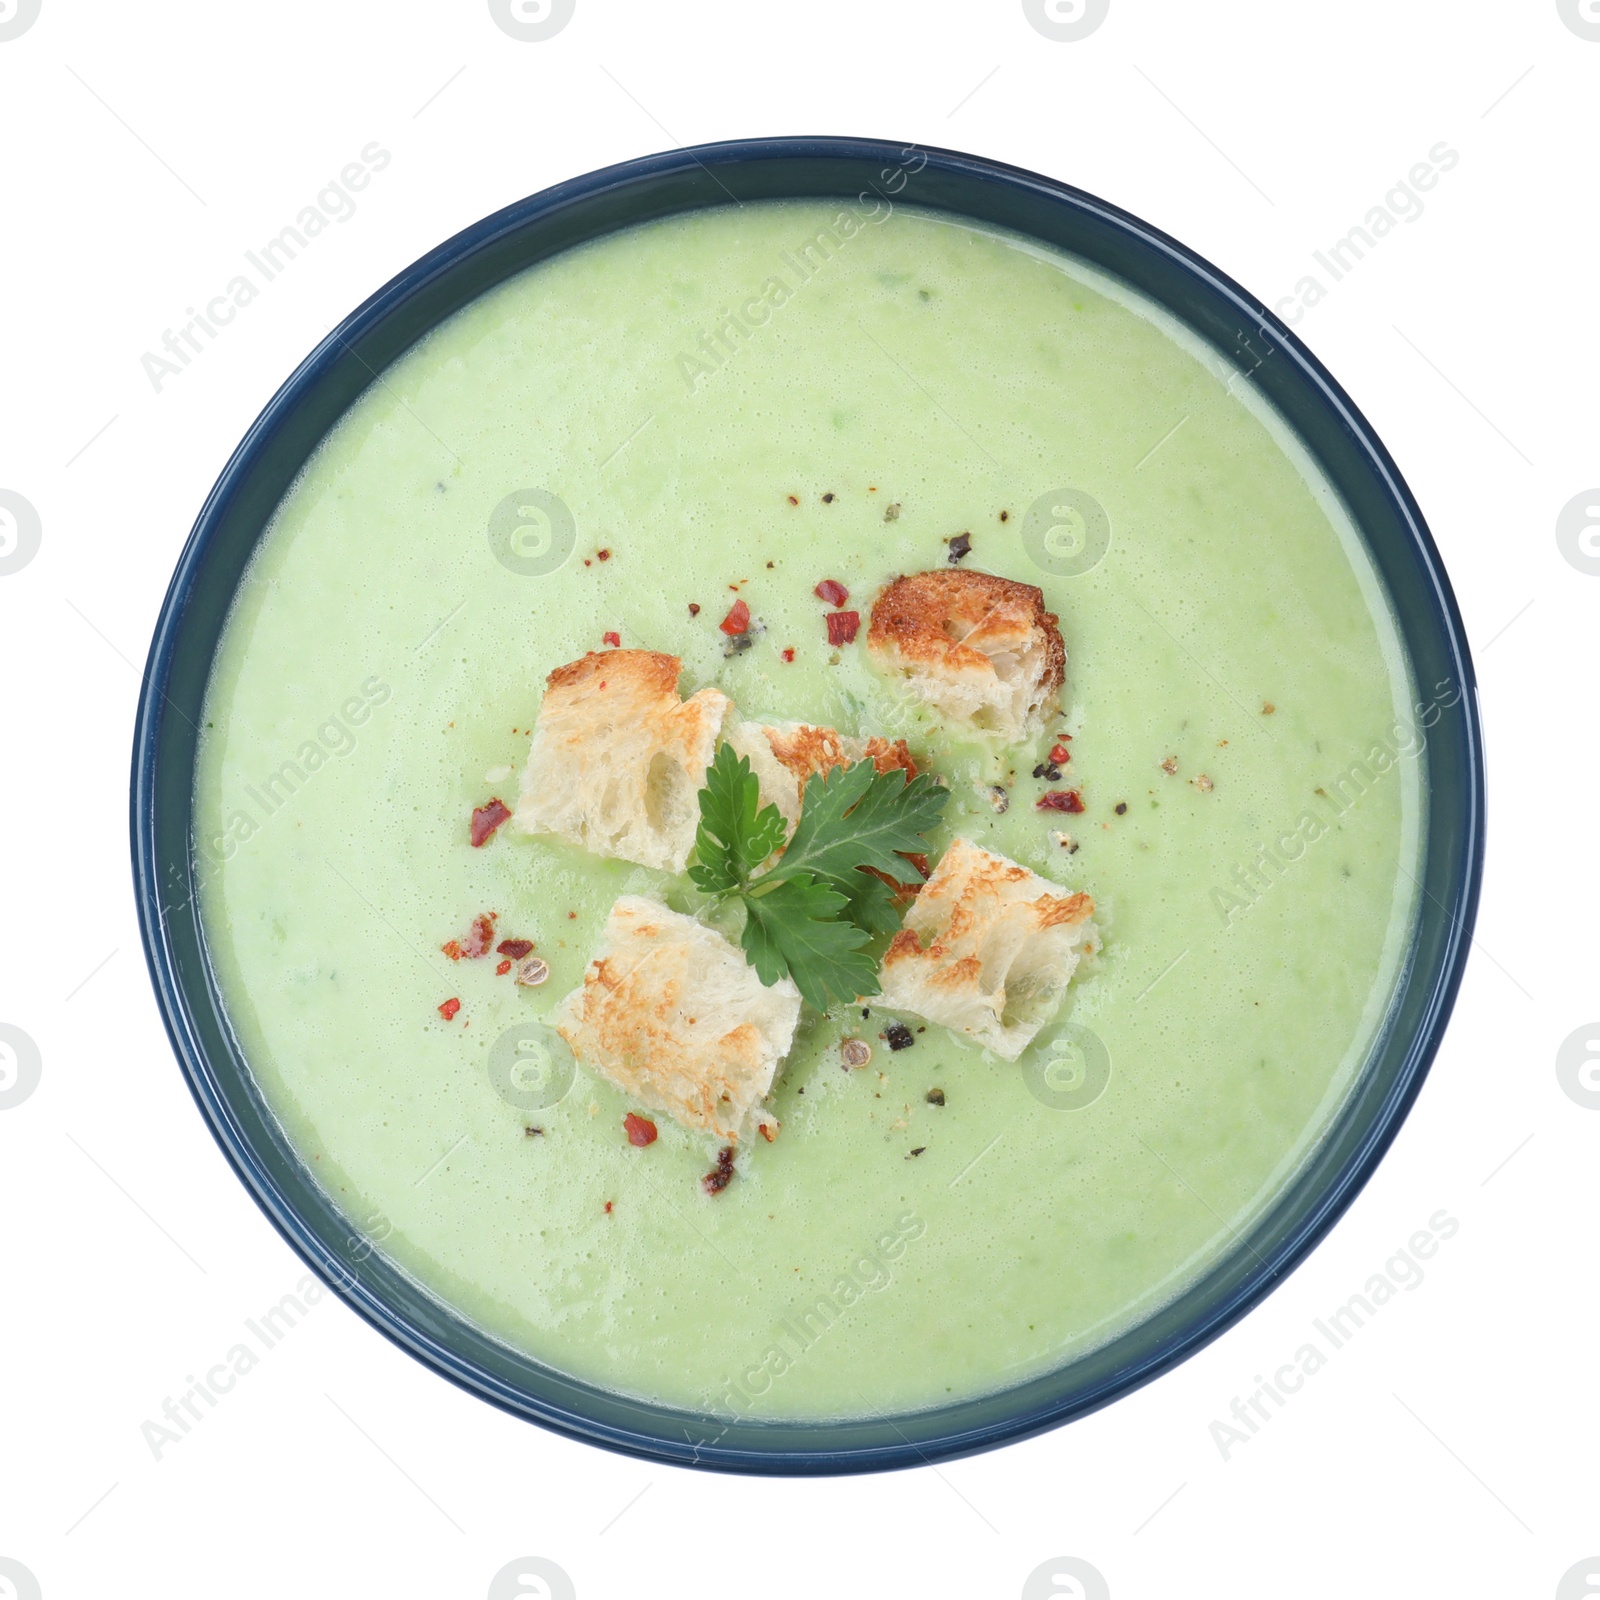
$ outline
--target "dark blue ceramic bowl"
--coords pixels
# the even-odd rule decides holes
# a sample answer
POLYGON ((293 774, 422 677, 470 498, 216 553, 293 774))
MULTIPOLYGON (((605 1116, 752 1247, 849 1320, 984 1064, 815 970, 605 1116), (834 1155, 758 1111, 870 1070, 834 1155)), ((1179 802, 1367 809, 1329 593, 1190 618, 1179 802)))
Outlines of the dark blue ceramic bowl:
POLYGON ((1478 894, 1483 844, 1483 762, 1474 678, 1460 619, 1434 543, 1390 456, 1345 393, 1273 314, 1209 264, 1139 220, 1067 185, 966 155, 858 139, 800 138, 728 143, 646 157, 565 183, 478 222, 403 271, 330 334, 291 376, 248 432, 206 502, 172 581, 152 644, 135 733, 132 780, 132 860, 148 965, 175 1051, 207 1123, 245 1185, 293 1248, 377 1329, 440 1373, 495 1404, 572 1437, 653 1459, 717 1469, 779 1474, 843 1473, 908 1466, 970 1453, 1048 1429, 1099 1407, 1172 1367, 1241 1317, 1306 1256, 1367 1180, 1409 1109, 1437 1048, 1462 975, 1478 894), (1342 496, 1387 587, 1421 692, 1431 700, 1438 684, 1458 691, 1428 730, 1424 756, 1428 811, 1417 922, 1392 1007, 1357 1085, 1316 1154, 1238 1246, 1176 1301, 1096 1352, 1002 1393, 897 1416, 814 1423, 722 1422, 606 1393, 506 1348, 425 1294, 361 1241, 291 1148, 260 1096, 228 1023, 201 934, 191 829, 197 732, 211 662, 235 588, 272 511, 326 431, 387 364, 466 303, 537 261, 615 229, 688 210, 743 200, 824 196, 879 198, 945 210, 1032 236, 1095 264, 1158 302, 1244 371, 1292 425, 1342 496))

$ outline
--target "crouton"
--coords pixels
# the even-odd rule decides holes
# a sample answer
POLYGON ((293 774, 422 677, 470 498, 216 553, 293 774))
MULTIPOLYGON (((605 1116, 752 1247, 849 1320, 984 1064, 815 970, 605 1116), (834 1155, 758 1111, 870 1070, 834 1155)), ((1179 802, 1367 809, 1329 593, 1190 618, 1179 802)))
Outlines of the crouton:
POLYGON ((1099 934, 1091 920, 1095 907, 1089 894, 1069 892, 1018 864, 958 837, 952 842, 907 913, 903 929, 892 940, 881 964, 879 1005, 888 1010, 912 1012, 970 1038, 1008 1060, 1015 1060, 1057 1009, 1081 957, 1099 948, 1099 934))
POLYGON ((895 578, 873 601, 868 634, 868 655, 883 672, 903 678, 915 694, 943 714, 1012 744, 1036 734, 1053 711, 1064 680, 1066 655, 1056 615, 1045 611, 1041 589, 978 571, 941 569, 895 578))
POLYGON ((718 689, 707 687, 683 702, 678 695, 679 657, 645 650, 615 649, 587 654, 549 674, 513 821, 525 832, 556 835, 597 854, 669 871, 683 871, 699 821, 697 796, 731 703, 718 689))
POLYGON ((805 783, 810 776, 870 758, 879 772, 903 769, 909 781, 918 771, 904 740, 889 741, 881 736, 847 736, 830 727, 799 723, 765 724, 736 717, 726 728, 726 739, 737 753, 747 758, 760 785, 760 802, 777 805, 791 831, 798 820, 805 783))
POLYGON ((800 994, 790 978, 765 987, 740 951, 715 931, 648 898, 624 895, 611 907, 600 949, 587 968, 582 984, 561 1000, 551 1019, 579 1061, 641 1106, 670 1116, 685 1127, 731 1145, 756 1128, 777 1126, 761 1104, 792 1041, 800 1009, 800 994))

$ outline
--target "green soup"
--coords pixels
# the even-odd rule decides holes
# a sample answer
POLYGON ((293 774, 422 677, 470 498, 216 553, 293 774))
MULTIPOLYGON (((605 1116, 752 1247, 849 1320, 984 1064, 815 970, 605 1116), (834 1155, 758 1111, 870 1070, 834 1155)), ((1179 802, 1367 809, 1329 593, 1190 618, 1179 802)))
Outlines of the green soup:
POLYGON ((279 511, 235 603, 211 682, 197 793, 205 928, 230 1017, 270 1106, 359 1237, 495 1337, 577 1377, 654 1401, 753 1416, 815 1417, 923 1407, 1017 1382, 1099 1345, 1191 1284, 1292 1177, 1338 1109, 1385 1014, 1409 931, 1422 795, 1414 693, 1382 592, 1340 504, 1244 374, 1123 286, 1044 248, 937 214, 804 202, 711 210, 622 232, 540 265, 465 308, 386 371, 333 430, 279 511), (707 1143, 662 1118, 654 1145, 629 1145, 623 1096, 581 1068, 560 1102, 531 1112, 489 1069, 493 1045, 579 984, 614 899, 638 892, 695 910, 688 882, 503 828, 483 849, 469 845, 468 814, 494 794, 513 802, 546 674, 606 636, 682 656, 684 693, 715 683, 748 715, 900 737, 951 789, 934 854, 957 832, 1096 900, 1105 947, 1019 1063, 1003 1063, 931 1025, 891 1052, 885 1012, 805 1015, 770 1101, 782 1134, 741 1154, 735 1182, 706 1195, 707 1143), (860 640, 830 648, 816 583, 836 578, 863 613, 888 577, 941 565, 965 531, 971 566, 1041 586, 1069 650, 1061 716, 1037 745, 996 753, 957 736, 872 669, 860 640), (500 936, 534 939, 551 978, 533 990, 440 948, 492 909, 500 936), (1054 731, 1068 730, 1082 816, 1035 809, 1054 731), (725 655, 730 584, 763 626, 749 650, 725 655), (840 1066, 844 1034, 874 1045, 865 1069, 840 1066))

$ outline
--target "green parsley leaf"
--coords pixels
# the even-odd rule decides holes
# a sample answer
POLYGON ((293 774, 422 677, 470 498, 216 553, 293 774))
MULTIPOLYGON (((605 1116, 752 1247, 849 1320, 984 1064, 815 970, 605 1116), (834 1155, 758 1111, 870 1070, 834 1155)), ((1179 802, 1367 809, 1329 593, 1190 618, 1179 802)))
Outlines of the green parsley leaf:
POLYGON ((854 902, 859 867, 873 867, 899 880, 906 866, 899 856, 921 852, 924 846, 923 834, 938 823, 949 794, 924 774, 907 782, 901 769, 879 773, 869 760, 809 777, 804 791, 799 824, 783 855, 767 877, 783 878, 803 873, 831 883, 854 902))
POLYGON ((777 806, 759 807, 759 783, 747 760, 725 743, 717 752, 698 797, 701 819, 695 842, 698 863, 689 869, 690 878, 704 893, 725 893, 743 886, 751 872, 783 844, 787 828, 777 806))
MULTIPOLYGON (((895 892, 882 879, 858 870, 848 875, 854 881, 843 887, 847 900, 844 915, 859 928, 872 935, 893 935, 902 926, 903 912, 897 902, 895 892)), ((904 881, 912 876, 908 864, 902 863, 899 871, 893 875, 897 881, 904 881)))
POLYGON ((893 889, 861 868, 872 867, 900 882, 907 872, 903 856, 924 849, 923 834, 938 822, 948 794, 925 775, 908 782, 899 769, 880 774, 870 760, 809 777, 804 790, 800 823, 785 849, 785 821, 776 806, 759 806, 760 787, 748 761, 725 745, 718 750, 698 798, 701 816, 690 879, 707 894, 739 896, 747 915, 740 943, 762 983, 769 986, 790 975, 806 1000, 820 1009, 878 991, 875 961, 865 948, 874 936, 894 934, 902 922, 893 889), (771 869, 751 875, 780 848, 783 852, 771 869))
POLYGON ((746 892, 742 897, 748 914, 742 944, 761 981, 769 985, 788 971, 805 999, 819 1009, 878 992, 875 961, 865 950, 869 934, 840 915, 846 905, 845 897, 833 888, 802 874, 777 883, 765 893, 746 892))

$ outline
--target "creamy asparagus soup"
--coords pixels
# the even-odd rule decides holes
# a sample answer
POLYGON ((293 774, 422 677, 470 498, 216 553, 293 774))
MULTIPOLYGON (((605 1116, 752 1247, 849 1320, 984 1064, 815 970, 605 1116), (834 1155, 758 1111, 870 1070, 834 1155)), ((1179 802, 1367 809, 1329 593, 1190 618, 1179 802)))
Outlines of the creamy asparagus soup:
POLYGON ((1127 288, 1043 247, 935 213, 809 201, 712 210, 628 230, 546 262, 472 303, 392 365, 335 426, 279 510, 240 591, 212 674, 197 790, 203 918, 223 997, 264 1096, 361 1241, 502 1341, 576 1376, 646 1399, 755 1417, 816 1417, 924 1407, 1010 1384, 1093 1349, 1191 1284, 1291 1177, 1329 1125, 1384 1017, 1406 942, 1423 805, 1416 751, 1441 686, 1412 686, 1380 587, 1336 498, 1247 376, 1127 288))

